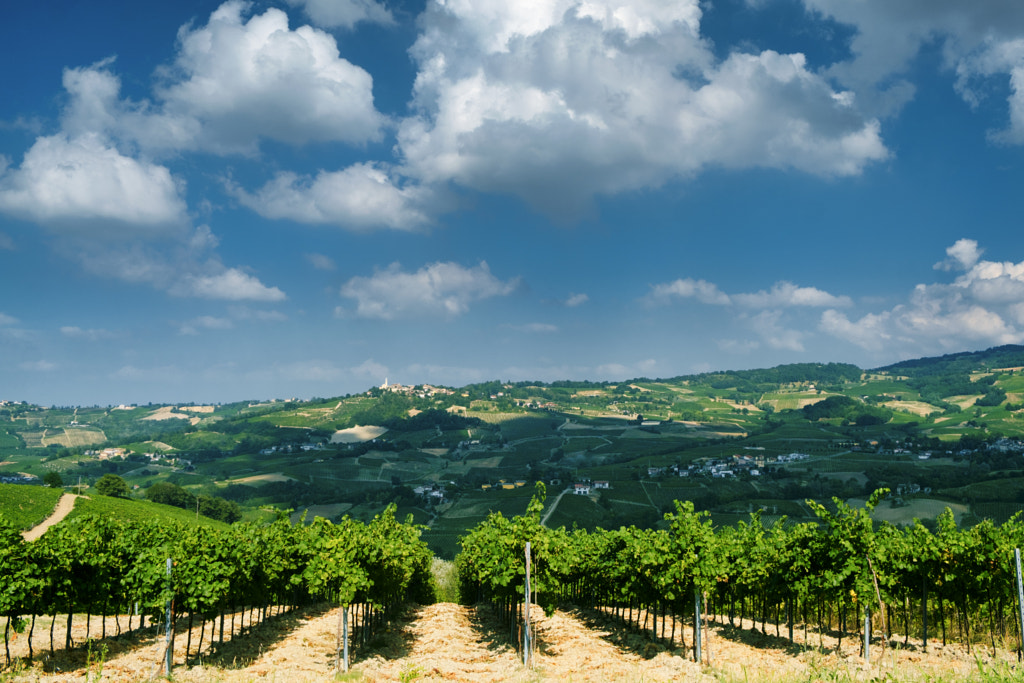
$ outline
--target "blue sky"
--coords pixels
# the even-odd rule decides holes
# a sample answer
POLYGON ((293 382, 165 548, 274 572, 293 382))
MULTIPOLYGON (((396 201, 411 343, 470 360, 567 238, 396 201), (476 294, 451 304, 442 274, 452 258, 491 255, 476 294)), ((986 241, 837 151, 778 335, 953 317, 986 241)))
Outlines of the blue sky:
POLYGON ((0 82, 0 398, 55 405, 325 397, 357 392, 384 381, 456 385, 488 380, 619 380, 812 361, 843 361, 870 368, 908 358, 1024 342, 1024 240, 1020 236, 1024 138, 1024 5, 1006 0, 719 0, 535 0, 513 3, 496 0, 301 0, 162 3, 71 1, 5 6, 0 41, 6 67, 0 82))

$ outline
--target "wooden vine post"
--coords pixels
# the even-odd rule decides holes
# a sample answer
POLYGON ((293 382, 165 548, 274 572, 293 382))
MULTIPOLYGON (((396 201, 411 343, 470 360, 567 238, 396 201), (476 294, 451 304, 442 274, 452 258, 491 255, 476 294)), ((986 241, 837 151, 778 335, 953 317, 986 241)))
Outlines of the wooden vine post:
MULTIPOLYGON (((173 592, 166 602, 166 637, 165 670, 168 678, 172 677, 174 628, 173 627, 173 592)), ((169 586, 173 588, 171 580, 172 572, 172 559, 167 557, 166 564, 166 573, 169 586)))
POLYGON ((1022 582, 1021 555, 1019 548, 1015 548, 1015 562, 1017 589, 1018 605, 1018 611, 1021 639, 1021 647, 1018 651, 1018 658, 1019 660, 1024 652, 1024 582, 1022 582))
POLYGON ((523 662, 525 667, 530 667, 532 663, 531 648, 530 612, 531 596, 531 544, 528 540, 525 545, 525 578, 523 616, 523 662))

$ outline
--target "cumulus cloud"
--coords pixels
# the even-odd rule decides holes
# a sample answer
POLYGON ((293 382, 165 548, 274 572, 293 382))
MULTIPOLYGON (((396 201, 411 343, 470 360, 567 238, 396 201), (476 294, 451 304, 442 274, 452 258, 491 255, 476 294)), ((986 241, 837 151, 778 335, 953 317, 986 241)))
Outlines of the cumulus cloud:
POLYGON ((229 268, 212 275, 198 274, 188 275, 177 282, 171 290, 174 294, 212 299, 268 301, 273 302, 285 300, 285 295, 279 288, 265 286, 255 277, 236 268, 229 268))
POLYGON ((85 329, 75 326, 62 326, 60 329, 61 334, 72 339, 81 339, 89 341, 100 341, 115 338, 116 334, 108 330, 100 329, 85 329))
POLYGON ((325 255, 316 253, 306 254, 306 258, 312 267, 318 270, 329 271, 333 271, 337 268, 335 262, 329 257, 325 255))
POLYGON ((843 307, 852 305, 852 300, 846 296, 836 296, 822 290, 812 287, 801 287, 789 282, 784 281, 775 283, 770 291, 763 290, 753 293, 732 295, 732 301, 739 305, 758 309, 795 306, 818 307, 843 307))
POLYGON ((65 69, 64 82, 70 101, 63 117, 63 128, 72 133, 99 133, 153 154, 193 150, 223 154, 255 154, 262 138, 296 144, 334 141, 357 144, 380 140, 389 120, 374 108, 371 75, 341 57, 334 37, 309 25, 290 30, 286 13, 274 8, 246 19, 249 4, 232 0, 215 9, 204 27, 183 26, 178 34, 178 52, 172 64, 159 69, 152 100, 133 101, 121 96, 120 78, 113 72, 112 58, 89 66, 65 69))
POLYGON ((805 350, 803 342, 804 332, 785 328, 782 323, 782 312, 777 310, 760 312, 751 319, 751 327, 769 347, 782 350, 801 352, 805 350))
POLYGON ((213 316, 200 316, 183 324, 179 329, 179 334, 192 336, 198 335, 200 330, 223 330, 232 329, 234 325, 231 320, 224 318, 220 318, 213 316))
POLYGON ((358 143, 380 139, 385 119, 373 106, 371 75, 339 56, 336 40, 328 33, 306 26, 290 30, 286 13, 274 8, 245 20, 243 16, 249 5, 233 0, 214 10, 206 26, 195 29, 184 27, 179 33, 180 50, 172 68, 166 71, 167 81, 156 90, 165 114, 175 120, 198 123, 199 134, 192 144, 223 152, 250 150, 260 137, 295 144, 323 141, 358 143))
POLYGON ((654 284, 644 300, 649 304, 667 304, 676 299, 693 299, 705 304, 726 306, 735 305, 741 307, 758 309, 800 307, 844 307, 853 304, 848 296, 837 296, 814 287, 801 287, 786 281, 781 281, 774 284, 770 291, 762 290, 752 293, 739 293, 730 295, 720 290, 717 285, 701 279, 683 278, 668 283, 654 284))
POLYGON ((823 312, 819 326, 821 330, 835 337, 846 340, 862 348, 872 351, 880 351, 889 346, 893 336, 888 330, 891 315, 888 311, 877 314, 866 314, 858 320, 852 321, 842 312, 831 309, 823 312))
POLYGON ((978 261, 982 253, 975 240, 967 239, 960 239, 953 245, 946 249, 947 259, 941 262, 935 264, 934 268, 938 270, 957 270, 968 269, 974 266, 978 261))
POLYGON ((900 77, 910 70, 911 62, 924 45, 933 44, 940 46, 946 67, 956 72, 958 90, 968 103, 977 104, 985 95, 988 80, 994 77, 1010 80, 1010 94, 1008 98, 1009 126, 992 134, 995 139, 1014 144, 1024 143, 1024 42, 1019 38, 1024 29, 1024 8, 1018 3, 1001 0, 975 0, 969 3, 950 0, 903 0, 897 3, 881 0, 850 2, 846 0, 802 0, 805 6, 817 14, 856 28, 850 47, 852 58, 832 66, 828 71, 831 76, 858 92, 859 98, 880 113, 893 112, 912 96, 914 87, 900 77))
POLYGON ((290 172, 280 173, 253 194, 231 185, 231 191, 243 205, 268 218, 284 219, 313 224, 332 224, 357 230, 384 227, 396 229, 412 229, 427 223, 428 217, 425 207, 431 203, 433 194, 429 189, 409 183, 403 185, 383 163, 361 163, 337 172, 320 172, 314 177, 302 177, 290 172))
POLYGON ((394 19, 391 13, 384 5, 373 0, 287 0, 288 4, 295 6, 301 6, 305 12, 315 24, 326 27, 351 29, 358 23, 362 22, 375 23, 389 25, 394 23, 394 19))
POLYGON ((167 168, 125 156, 95 133, 87 133, 76 137, 60 134, 38 138, 26 154, 20 167, 0 173, 0 211, 43 224, 104 223, 116 222, 123 231, 133 232, 181 224, 186 220, 186 206, 180 194, 182 188, 167 168))
POLYGON ((34 333, 24 328, 18 327, 20 320, 12 316, 0 312, 0 338, 22 341, 27 341, 35 337, 34 333))
POLYGON ((648 305, 667 305, 676 300, 692 299, 706 305, 722 306, 732 311, 736 324, 749 329, 758 339, 723 339, 716 342, 723 350, 735 353, 747 353, 762 346, 785 351, 804 352, 810 332, 796 328, 792 325, 803 325, 802 314, 796 314, 800 309, 826 308, 836 315, 835 307, 852 307, 853 301, 847 296, 838 296, 814 287, 803 287, 787 281, 776 282, 770 289, 749 293, 726 294, 713 283, 691 278, 683 278, 671 282, 654 285, 643 299, 648 305))
POLYGON ((144 235, 125 236, 121 239, 104 239, 93 231, 64 230, 60 234, 61 238, 54 246, 58 253, 70 260, 77 262, 88 272, 96 276, 115 279, 134 284, 146 285, 175 296, 238 301, 244 300, 274 302, 287 299, 279 288, 265 285, 255 276, 241 269, 225 266, 214 251, 218 241, 205 225, 193 230, 182 230, 160 239, 146 239, 144 235))
POLYGON ((503 281, 493 276, 485 261, 470 269, 453 262, 439 262, 428 265, 415 272, 404 272, 397 262, 369 277, 354 277, 341 287, 341 296, 356 302, 356 314, 362 317, 388 320, 409 316, 456 316, 465 313, 473 302, 496 296, 504 296, 515 290, 518 285, 518 279, 503 281))
POLYGON ((281 322, 287 320, 288 316, 281 312, 276 310, 253 309, 249 307, 236 305, 228 308, 228 311, 232 319, 238 320, 264 322, 281 322))
POLYGON ((907 300, 886 311, 868 313, 855 321, 834 310, 825 311, 818 326, 821 330, 871 351, 877 351, 895 344, 904 347, 912 354, 982 344, 998 345, 1024 342, 1024 262, 980 260, 982 251, 974 240, 961 239, 947 250, 948 259, 938 265, 940 270, 957 270, 962 272, 951 282, 927 283, 918 284, 909 295, 907 300))
POLYGON ((423 31, 411 51, 419 66, 413 103, 417 113, 401 122, 398 137, 405 172, 425 182, 452 182, 477 190, 517 194, 547 213, 570 215, 586 208, 594 194, 610 194, 657 185, 715 166, 794 169, 821 175, 856 175, 868 164, 888 157, 875 120, 860 113, 848 93, 835 91, 824 78, 807 68, 803 55, 766 51, 756 54, 736 52, 719 61, 700 32, 701 9, 697 0, 670 3, 566 0, 543 0, 526 4, 483 0, 476 2, 431 2, 421 20, 423 31))
MULTIPOLYGON (((194 76, 200 81, 210 75, 184 67, 203 60, 181 61, 178 81, 168 74, 164 87, 166 100, 161 106, 121 99, 119 79, 110 72, 111 59, 86 68, 65 70, 63 81, 69 97, 61 119, 61 132, 36 138, 18 166, 0 162, 0 211, 42 225, 54 236, 53 245, 60 254, 81 264, 87 272, 132 283, 146 284, 175 295, 232 300, 280 301, 286 297, 278 288, 267 286, 242 268, 225 266, 216 254, 217 239, 207 226, 193 227, 184 198, 184 183, 146 153, 158 148, 185 149, 198 139, 196 129, 173 104, 194 76)), ((218 20, 230 24, 242 5, 229 3, 221 8, 218 20)), ((203 38, 188 28, 181 33, 183 55, 189 52, 184 47, 203 38)), ((270 16, 261 30, 280 29, 280 17, 270 16)), ((325 49, 324 36, 310 36, 310 40, 325 49)), ((234 33, 235 42, 221 35, 228 49, 240 40, 234 33)), ((231 119, 230 102, 220 112, 231 119)), ((274 66, 273 54, 260 56, 274 66)), ((219 36, 212 33, 204 38, 217 42, 219 36)))
POLYGON ((675 299, 687 299, 692 298, 704 304, 721 305, 731 305, 731 299, 714 284, 701 279, 697 280, 690 278, 686 278, 652 286, 650 291, 645 299, 649 304, 666 304, 675 299))
POLYGON ((565 306, 570 308, 577 307, 589 301, 589 296, 584 293, 572 293, 565 302, 565 306))

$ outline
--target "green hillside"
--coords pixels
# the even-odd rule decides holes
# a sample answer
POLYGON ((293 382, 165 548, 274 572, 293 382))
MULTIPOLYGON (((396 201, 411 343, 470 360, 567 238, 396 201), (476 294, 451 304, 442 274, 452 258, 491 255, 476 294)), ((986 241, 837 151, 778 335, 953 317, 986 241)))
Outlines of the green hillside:
POLYGON ((21 529, 31 528, 47 517, 54 509, 63 491, 39 486, 30 486, 0 483, 0 514, 6 520, 21 529))
MULTIPOLYGON (((89 493, 102 476, 115 473, 128 483, 135 498, 145 498, 154 485, 180 487, 187 497, 213 497, 239 504, 244 519, 307 509, 368 520, 392 501, 412 513, 439 554, 452 556, 460 533, 495 511, 516 515, 534 481, 545 481, 554 500, 563 491, 580 499, 562 497, 548 523, 585 526, 657 525, 676 499, 686 499, 723 521, 759 509, 807 517, 806 499, 861 498, 880 485, 893 489, 891 505, 932 516, 946 504, 964 506, 963 519, 1004 518, 1024 506, 1024 497, 1001 485, 1024 476, 1024 346, 1005 347, 912 360, 870 370, 843 363, 805 363, 742 371, 721 371, 661 379, 641 378, 620 382, 484 382, 459 388, 392 385, 352 396, 216 406, 180 405, 110 408, 51 409, 19 403, 0 405, 0 476, 41 478, 55 471, 68 483, 80 481, 89 493)), ((83 506, 107 506, 111 514, 135 514, 115 507, 125 504, 96 496, 83 506)), ((188 504, 170 514, 189 516, 188 504)))

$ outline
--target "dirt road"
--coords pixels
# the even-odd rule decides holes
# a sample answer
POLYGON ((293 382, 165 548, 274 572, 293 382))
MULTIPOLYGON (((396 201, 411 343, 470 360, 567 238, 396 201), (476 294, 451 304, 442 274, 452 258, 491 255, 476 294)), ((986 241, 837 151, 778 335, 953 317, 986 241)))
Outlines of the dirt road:
POLYGON ((31 529, 22 532, 23 538, 27 541, 34 541, 41 537, 48 529, 63 520, 73 509, 77 496, 65 493, 59 500, 52 514, 39 524, 31 529))

